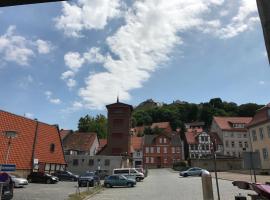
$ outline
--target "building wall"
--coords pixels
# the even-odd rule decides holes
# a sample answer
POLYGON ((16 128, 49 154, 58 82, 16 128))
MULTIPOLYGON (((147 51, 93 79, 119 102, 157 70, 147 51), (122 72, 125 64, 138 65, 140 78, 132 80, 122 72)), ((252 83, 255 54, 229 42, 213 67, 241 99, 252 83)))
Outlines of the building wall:
POLYGON ((140 150, 135 150, 133 153, 133 167, 136 167, 136 165, 143 165, 143 153, 142 149, 140 150), (137 164, 140 163, 142 164, 137 164))
POLYGON ((131 114, 132 110, 131 110, 130 106, 116 103, 111 105, 107 106, 108 112, 108 142, 106 148, 100 153, 103 155, 113 155, 117 156, 119 155, 126 154, 124 153, 130 154, 131 134, 130 136, 131 122, 131 114))
POLYGON ((94 156, 96 154, 99 147, 99 145, 98 138, 96 137, 90 149, 89 155, 92 156, 94 156))
POLYGON ((156 143, 151 145, 144 145, 143 152, 143 162, 145 167, 150 168, 161 168, 172 167, 173 163, 182 160, 182 150, 181 146, 175 146, 171 145, 171 141, 167 138, 163 136, 160 136, 155 139, 156 143), (166 141, 163 140, 166 138, 166 141))
MULTIPOLYGON (((242 165, 243 165, 242 159, 232 158, 234 159, 217 159, 217 171, 218 171, 237 170, 242 169, 242 165)), ((191 159, 191 166, 194 167, 199 167, 205 169, 209 171, 214 171, 214 163, 213 159, 191 159)))
POLYGON ((249 135, 251 140, 252 146, 252 150, 254 151, 258 151, 260 155, 261 165, 262 169, 270 169, 270 154, 269 156, 270 150, 270 122, 269 122, 259 125, 258 125, 249 129, 249 135), (261 137, 260 129, 261 130, 263 131, 263 137, 261 137), (255 130, 256 135, 256 139, 255 139, 253 134, 254 132, 255 130))
POLYGON ((207 133, 203 132, 198 137, 198 144, 189 144, 189 158, 200 158, 208 155, 211 154, 211 142, 210 137, 207 133), (207 140, 203 139, 202 138, 202 137, 207 138, 207 140), (194 146, 195 145, 197 146, 194 146))
POLYGON ((122 166, 122 157, 120 156, 106 156, 98 155, 94 156, 84 155, 66 155, 65 157, 68 165, 67 170, 72 172, 76 174, 81 174, 87 171, 94 171, 99 169, 102 170, 108 170, 110 175, 111 173, 112 175, 112 170, 116 168, 121 168, 122 166))
POLYGON ((233 131, 235 132, 227 131, 223 131, 223 141, 224 155, 228 155, 238 157, 242 157, 242 152, 245 151, 250 151, 250 146, 251 148, 249 136, 248 132, 239 132, 233 131))
POLYGON ((251 148, 250 141, 250 140, 248 136, 248 131, 244 132, 230 131, 225 131, 221 130, 215 121, 213 121, 211 127, 211 132, 216 132, 221 140, 223 144, 223 150, 221 153, 221 155, 227 155, 239 157, 239 155, 242 156, 243 148, 245 148, 245 151, 250 151, 250 146, 251 148), (242 142, 242 147, 240 147, 239 142, 242 142), (234 147, 232 147, 232 142, 234 142, 234 147), (245 142, 247 143, 247 147, 245 147, 245 142), (226 146, 226 144, 228 141, 228 146, 226 146))

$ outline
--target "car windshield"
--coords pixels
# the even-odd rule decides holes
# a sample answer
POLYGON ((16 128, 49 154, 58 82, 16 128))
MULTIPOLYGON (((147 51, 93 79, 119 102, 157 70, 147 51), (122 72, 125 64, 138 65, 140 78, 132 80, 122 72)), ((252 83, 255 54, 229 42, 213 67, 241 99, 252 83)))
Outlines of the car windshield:
POLYGON ((81 175, 82 176, 94 176, 95 175, 94 172, 87 172, 81 175))

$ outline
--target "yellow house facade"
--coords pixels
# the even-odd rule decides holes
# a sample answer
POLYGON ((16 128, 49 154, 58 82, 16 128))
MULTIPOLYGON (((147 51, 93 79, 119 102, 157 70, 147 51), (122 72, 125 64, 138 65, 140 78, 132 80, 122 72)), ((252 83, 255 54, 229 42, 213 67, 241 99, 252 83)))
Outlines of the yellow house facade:
POLYGON ((261 168, 261 169, 265 169, 269 170, 270 168, 270 104, 269 104, 258 110, 252 120, 248 125, 248 130, 250 137, 251 143, 251 147, 253 152, 258 152, 260 156, 261 168))

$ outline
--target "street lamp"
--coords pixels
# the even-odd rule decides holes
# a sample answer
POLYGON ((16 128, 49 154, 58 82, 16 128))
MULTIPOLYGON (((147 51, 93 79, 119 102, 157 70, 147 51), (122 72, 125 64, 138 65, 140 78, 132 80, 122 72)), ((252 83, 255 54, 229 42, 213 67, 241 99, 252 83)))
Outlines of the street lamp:
POLYGON ((17 135, 17 132, 15 131, 5 131, 4 133, 6 138, 10 139, 9 140, 8 143, 8 147, 5 160, 5 164, 7 164, 10 150, 11 145, 11 141, 13 137, 14 139, 17 135))

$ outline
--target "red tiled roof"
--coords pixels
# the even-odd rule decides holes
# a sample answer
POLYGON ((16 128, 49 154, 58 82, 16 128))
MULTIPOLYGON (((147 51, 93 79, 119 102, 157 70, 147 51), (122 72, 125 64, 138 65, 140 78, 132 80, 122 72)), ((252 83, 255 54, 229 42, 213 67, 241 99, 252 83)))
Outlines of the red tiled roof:
POLYGON ((160 122, 156 123, 152 123, 151 127, 152 129, 156 127, 163 129, 170 128, 171 128, 170 123, 168 122, 160 122))
POLYGON ((131 146, 132 146, 134 150, 140 150, 142 147, 143 138, 141 137, 132 136, 131 139, 131 146))
POLYGON ((251 117, 214 117, 214 119, 213 119, 222 130, 231 131, 246 131, 246 128, 233 128, 230 123, 243 124, 247 125, 252 119, 251 117))
POLYGON ((4 111, 0 111, 0 139, 1 143, 0 148, 0 163, 5 163, 5 157, 8 145, 8 139, 4 135, 5 131, 16 131, 17 133, 16 138, 12 139, 8 163, 16 164, 16 169, 32 169, 32 160, 34 143, 36 130, 37 130, 36 142, 35 149, 35 158, 42 162, 60 164, 66 164, 64 159, 64 155, 62 149, 61 141, 59 136, 58 127, 50 125, 30 119, 20 116, 4 111), (55 149, 54 153, 50 152, 50 146, 51 142, 55 144, 55 149))
POLYGON ((107 139, 99 139, 99 147, 102 148, 107 144, 107 139))
POLYGON ((269 112, 268 110, 270 109, 270 103, 268 104, 257 111, 257 112, 251 121, 247 126, 247 127, 251 127, 265 122, 270 121, 270 117, 268 113, 269 112))
POLYGON ((60 131, 60 135, 62 141, 68 134, 72 133, 72 130, 66 130, 62 129, 60 131))
POLYGON ((197 129, 188 129, 186 133, 185 134, 187 141, 188 144, 197 144, 198 142, 196 138, 197 136, 203 132, 203 129, 199 128, 195 128, 197 129))
POLYGON ((75 150, 87 152, 91 150, 90 149, 94 142, 97 137, 97 135, 96 133, 92 133, 86 132, 87 133, 81 132, 74 132, 76 133, 69 134, 65 139, 63 142, 63 146, 65 150, 75 150))

